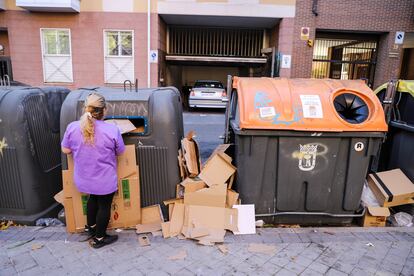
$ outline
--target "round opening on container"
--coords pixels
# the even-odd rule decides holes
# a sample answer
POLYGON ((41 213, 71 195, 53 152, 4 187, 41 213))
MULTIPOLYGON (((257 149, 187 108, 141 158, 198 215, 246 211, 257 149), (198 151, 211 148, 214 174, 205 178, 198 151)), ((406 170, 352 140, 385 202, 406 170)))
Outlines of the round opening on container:
POLYGON ((364 100, 358 96, 354 94, 350 93, 344 93, 335 97, 334 102, 334 106, 337 112, 342 119, 349 123, 354 124, 358 124, 362 123, 368 119, 369 115, 369 110, 368 106, 364 100))

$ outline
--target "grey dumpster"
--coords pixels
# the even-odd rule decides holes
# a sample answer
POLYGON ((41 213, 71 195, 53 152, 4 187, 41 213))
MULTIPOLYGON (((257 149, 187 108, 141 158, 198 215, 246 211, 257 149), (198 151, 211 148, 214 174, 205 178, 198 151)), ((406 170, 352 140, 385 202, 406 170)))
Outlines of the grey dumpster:
POLYGON ((14 86, 0 89, 0 219, 12 220, 18 223, 32 224, 40 217, 57 215, 58 205, 52 197, 62 189, 61 175, 60 142, 60 111, 62 103, 69 92, 67 88, 53 87, 36 88, 32 87, 14 86))
MULTIPOLYGON (((107 113, 105 119, 128 119, 137 127, 138 131, 123 134, 125 144, 134 144, 137 149, 137 160, 140 170, 141 196, 141 203, 143 207, 160 203, 164 200, 175 197, 175 189, 180 180, 177 155, 181 139, 183 135, 183 125, 181 100, 178 90, 172 87, 166 88, 140 89, 136 92, 112 88, 97 88, 79 89, 70 93, 62 106, 61 121, 62 138, 68 124, 80 118, 83 113, 84 101, 89 94, 95 91, 104 96, 107 102, 107 113)), ((66 156, 62 154, 63 169, 66 169, 66 156)))

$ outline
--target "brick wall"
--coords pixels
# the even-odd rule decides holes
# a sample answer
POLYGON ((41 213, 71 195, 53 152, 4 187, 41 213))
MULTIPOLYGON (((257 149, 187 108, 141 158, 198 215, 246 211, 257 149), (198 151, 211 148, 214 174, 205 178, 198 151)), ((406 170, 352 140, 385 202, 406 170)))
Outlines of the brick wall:
MULTIPOLYGON (((79 14, 49 13, 32 13, 24 11, 5 11, 0 14, 0 27, 7 28, 14 79, 35 86, 44 85, 43 79, 42 56, 40 34, 40 28, 69 28, 71 32, 71 38, 74 84, 58 84, 73 88, 94 85, 104 86, 104 68, 103 29, 117 29, 134 30, 135 73, 140 87, 147 87, 147 13, 116 13, 94 12, 83 12, 79 14)), ((152 49, 158 49, 159 42, 158 15, 152 13, 151 22, 151 45, 152 49)), ((158 86, 158 64, 151 64, 151 86, 158 86)))
POLYGON ((340 1, 334 0, 319 0, 317 7, 318 17, 312 13, 312 0, 297 0, 293 31, 293 45, 291 77, 311 77, 311 72, 313 48, 307 46, 305 41, 300 40, 300 31, 301 27, 310 27, 310 39, 314 39, 316 29, 327 29, 341 31, 372 32, 380 33, 379 49, 375 76, 374 87, 389 80, 390 78, 399 77, 399 73, 402 55, 402 48, 398 49, 399 57, 395 58, 389 57, 389 52, 393 50, 395 31, 414 31, 414 1, 410 0, 363 0, 365 1, 355 0, 340 1))

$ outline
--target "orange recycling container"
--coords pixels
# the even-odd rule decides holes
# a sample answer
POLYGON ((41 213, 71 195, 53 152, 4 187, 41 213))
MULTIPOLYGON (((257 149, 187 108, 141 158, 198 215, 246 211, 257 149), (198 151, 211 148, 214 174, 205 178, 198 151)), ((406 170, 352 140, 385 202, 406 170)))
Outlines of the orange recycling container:
POLYGON ((237 90, 240 113, 240 129, 267 129, 334 132, 351 131, 387 131, 387 126, 381 104, 371 89, 361 80, 304 79, 268 78, 251 78, 233 77, 233 88, 237 90))
POLYGON ((262 78, 248 78, 234 77, 230 97, 230 103, 226 119, 226 141, 232 145, 234 162, 237 167, 236 186, 243 204, 254 204, 256 217, 270 223, 317 224, 344 224, 351 223, 353 219, 364 215, 360 202, 365 179, 373 159, 377 155, 387 130, 383 109, 375 94, 363 81, 353 80, 262 78))

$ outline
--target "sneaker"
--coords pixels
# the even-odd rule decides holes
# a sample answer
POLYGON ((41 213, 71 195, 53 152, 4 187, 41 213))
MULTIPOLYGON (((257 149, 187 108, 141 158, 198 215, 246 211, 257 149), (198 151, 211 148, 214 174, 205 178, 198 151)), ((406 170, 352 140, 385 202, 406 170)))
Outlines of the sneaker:
POLYGON ((105 235, 105 237, 104 238, 100 240, 95 237, 90 241, 90 243, 91 247, 96 248, 100 248, 106 245, 113 243, 118 240, 118 236, 116 235, 105 235))
POLYGON ((83 236, 84 234, 85 238, 79 241, 83 242, 86 241, 87 241, 93 238, 94 236, 95 238, 96 232, 96 227, 91 227, 87 225, 85 225, 83 236))

